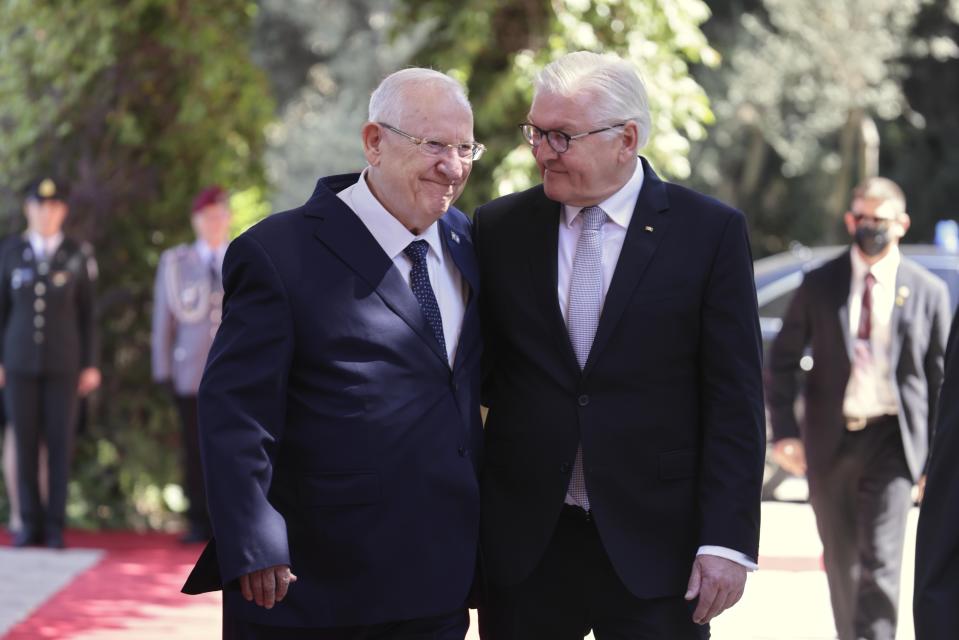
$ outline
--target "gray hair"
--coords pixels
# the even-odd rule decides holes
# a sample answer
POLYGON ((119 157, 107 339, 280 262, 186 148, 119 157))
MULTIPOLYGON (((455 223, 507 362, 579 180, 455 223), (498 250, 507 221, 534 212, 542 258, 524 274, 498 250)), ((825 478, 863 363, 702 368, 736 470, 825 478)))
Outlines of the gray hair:
POLYGON ((879 177, 869 177, 853 189, 853 199, 860 198, 868 200, 875 200, 889 208, 894 215, 899 216, 906 213, 906 199, 903 191, 895 182, 887 178, 879 177))
POLYGON ((638 147, 642 148, 648 142, 651 126, 647 92, 642 79, 633 65, 616 56, 580 51, 567 54, 554 61, 541 70, 535 80, 534 101, 537 94, 546 93, 569 97, 585 92, 591 92, 596 96, 595 115, 603 124, 613 124, 630 120, 635 121, 638 128, 638 147))
POLYGON ((411 67, 394 72, 381 81, 372 94, 369 103, 369 122, 385 122, 394 126, 399 126, 403 118, 407 92, 414 86, 441 86, 449 89, 453 96, 471 111, 471 106, 463 86, 455 79, 443 73, 427 68, 411 67))

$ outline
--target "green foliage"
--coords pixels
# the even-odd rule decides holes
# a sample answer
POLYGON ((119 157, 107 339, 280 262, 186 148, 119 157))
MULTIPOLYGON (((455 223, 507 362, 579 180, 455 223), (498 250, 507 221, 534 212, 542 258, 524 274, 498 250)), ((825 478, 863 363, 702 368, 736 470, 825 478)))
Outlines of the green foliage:
MULTIPOLYGON (((88 427, 79 440, 69 514, 77 524, 133 524, 143 527, 165 527, 171 510, 182 506, 170 484, 178 481, 178 428, 169 398, 150 382, 149 324, 154 272, 162 249, 191 238, 188 203, 205 184, 220 183, 234 190, 238 221, 245 226, 264 214, 265 182, 261 160, 265 144, 263 130, 274 110, 264 76, 250 61, 248 41, 256 4, 245 0, 180 1, 176 0, 136 0, 108 4, 95 0, 7 0, 0 9, 0 179, 3 211, 19 211, 18 188, 39 172, 54 171, 72 183, 71 209, 67 232, 94 243, 101 270, 99 315, 102 341, 103 386, 88 408, 88 427)), ((7 228, 20 229, 20 215, 10 215, 7 228)))
POLYGON ((691 173, 687 157, 691 140, 701 138, 713 118, 705 92, 689 75, 689 63, 718 63, 718 54, 710 48, 698 26, 710 16, 707 6, 699 0, 583 0, 514 2, 479 0, 450 3, 435 0, 407 0, 398 4, 394 29, 398 34, 425 23, 430 29, 425 43, 411 62, 440 69, 466 83, 474 110, 476 138, 488 146, 488 154, 474 166, 471 179, 457 206, 467 211, 490 198, 536 183, 533 159, 515 126, 524 120, 532 98, 532 81, 537 71, 550 61, 572 50, 611 51, 634 62, 647 83, 653 120, 653 135, 645 153, 664 174, 684 179, 691 173))

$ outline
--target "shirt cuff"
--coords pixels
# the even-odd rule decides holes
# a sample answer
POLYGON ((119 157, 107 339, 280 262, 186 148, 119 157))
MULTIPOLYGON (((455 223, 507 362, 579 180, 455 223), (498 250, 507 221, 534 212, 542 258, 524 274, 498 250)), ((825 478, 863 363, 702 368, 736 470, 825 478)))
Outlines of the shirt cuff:
POLYGON ((759 568, 757 563, 750 557, 738 551, 724 547, 717 546, 703 545, 697 551, 697 556, 702 555, 711 555, 727 559, 743 566, 749 571, 755 571, 759 568))

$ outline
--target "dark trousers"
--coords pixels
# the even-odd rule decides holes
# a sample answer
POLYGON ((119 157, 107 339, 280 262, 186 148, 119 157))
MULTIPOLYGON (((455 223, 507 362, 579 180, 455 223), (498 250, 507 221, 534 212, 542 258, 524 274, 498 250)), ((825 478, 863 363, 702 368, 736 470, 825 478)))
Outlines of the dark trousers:
POLYGON ((469 619, 468 612, 465 608, 445 615, 390 623, 365 626, 326 628, 303 628, 260 625, 230 618, 224 611, 223 630, 223 640, 464 640, 469 627, 469 619))
POLYGON ((566 506, 543 559, 531 575, 518 585, 506 588, 488 584, 486 601, 479 611, 480 636, 484 640, 580 640, 592 630, 597 640, 703 640, 710 638, 708 625, 698 626, 691 620, 695 603, 686 602, 681 596, 653 599, 639 599, 630 593, 617 575, 606 553, 594 524, 581 509, 566 506))
POLYGON ((191 532, 205 536, 211 536, 211 530, 201 463, 198 428, 197 397, 193 395, 185 396, 175 394, 175 401, 181 424, 181 442, 185 493, 189 502, 187 517, 191 532))
POLYGON ((47 536, 61 532, 64 526, 68 479, 76 415, 78 374, 31 375, 8 372, 6 377, 5 398, 7 409, 15 431, 18 492, 23 530, 28 537, 39 538, 44 531, 47 536), (38 480, 38 455, 41 441, 45 443, 48 451, 49 496, 45 511, 41 502, 38 480))
POLYGON ((838 456, 828 469, 811 473, 809 478, 810 498, 824 550, 824 561, 839 640, 891 640, 895 639, 902 556, 907 516, 911 505, 912 479, 904 456, 898 419, 891 417, 857 432, 845 432, 838 456))

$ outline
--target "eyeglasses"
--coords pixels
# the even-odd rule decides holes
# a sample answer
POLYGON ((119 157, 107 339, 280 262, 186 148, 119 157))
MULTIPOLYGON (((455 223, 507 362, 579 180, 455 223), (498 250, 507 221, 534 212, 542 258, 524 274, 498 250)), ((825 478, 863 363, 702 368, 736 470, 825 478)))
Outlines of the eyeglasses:
POLYGON ((416 137, 386 123, 378 122, 377 124, 392 132, 404 137, 411 141, 423 153, 430 156, 441 156, 449 149, 453 149, 460 159, 470 161, 479 160, 487 148, 484 145, 476 142, 446 143, 428 139, 416 137))
POLYGON ((626 122, 622 122, 582 133, 571 135, 559 130, 544 130, 530 123, 523 123, 518 125, 525 139, 532 147, 536 147, 545 139, 551 148, 557 153, 565 153, 569 148, 570 142, 593 134, 625 126, 626 122))

